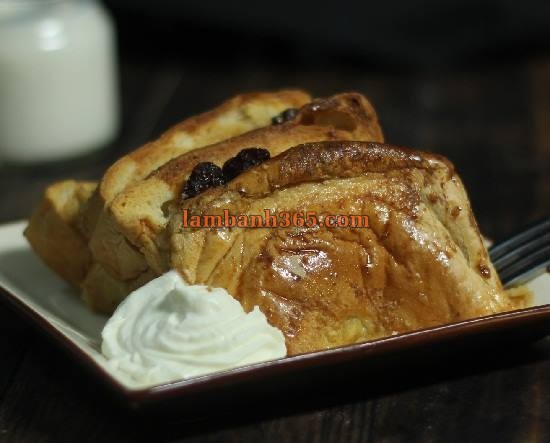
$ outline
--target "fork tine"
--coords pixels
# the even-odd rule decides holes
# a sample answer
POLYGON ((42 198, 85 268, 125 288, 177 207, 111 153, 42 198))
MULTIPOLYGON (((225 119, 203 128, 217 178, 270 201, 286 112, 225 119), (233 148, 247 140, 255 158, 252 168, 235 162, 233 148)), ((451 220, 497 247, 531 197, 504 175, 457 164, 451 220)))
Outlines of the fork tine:
POLYGON ((511 265, 513 265, 524 257, 527 257, 543 247, 550 245, 550 230, 547 232, 540 236, 532 238, 506 254, 501 255, 497 258, 492 260, 493 264, 498 271, 501 272, 511 265))
POLYGON ((526 256, 504 269, 499 271, 499 275, 503 284, 508 286, 526 281, 537 274, 541 273, 550 266, 550 244, 541 248, 526 256))
POLYGON ((535 223, 525 230, 516 235, 513 236, 509 239, 494 246, 489 250, 490 256, 493 263, 516 249, 525 243, 538 238, 546 232, 550 231, 550 217, 546 217, 545 219, 535 223))
POLYGON ((517 284, 524 283, 549 268, 550 264, 550 217, 547 217, 533 224, 525 230, 513 236, 509 239, 496 245, 489 249, 489 254, 503 284, 508 287, 517 284))

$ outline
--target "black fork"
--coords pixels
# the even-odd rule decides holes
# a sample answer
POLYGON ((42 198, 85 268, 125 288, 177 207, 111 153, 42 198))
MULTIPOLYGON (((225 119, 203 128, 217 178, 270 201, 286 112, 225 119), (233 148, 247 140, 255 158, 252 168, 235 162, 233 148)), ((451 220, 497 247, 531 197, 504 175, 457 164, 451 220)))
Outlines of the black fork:
POLYGON ((500 277, 503 284, 507 287, 523 283, 545 272, 550 265, 550 217, 547 217, 537 222, 532 224, 525 229, 510 238, 495 245, 488 250, 492 261, 500 277))

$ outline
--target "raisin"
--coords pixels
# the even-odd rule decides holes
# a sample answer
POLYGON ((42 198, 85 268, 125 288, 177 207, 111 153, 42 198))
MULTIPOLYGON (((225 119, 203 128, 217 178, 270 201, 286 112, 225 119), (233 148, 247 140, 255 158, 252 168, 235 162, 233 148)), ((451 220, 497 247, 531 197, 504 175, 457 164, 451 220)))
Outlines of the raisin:
POLYGON ((293 120, 297 115, 299 111, 297 108, 289 108, 287 109, 276 116, 272 118, 272 124, 275 125, 283 124, 284 123, 293 120))
POLYGON ((254 147, 241 150, 236 156, 226 161, 223 166, 223 175, 226 182, 231 180, 244 171, 262 163, 270 158, 270 154, 269 151, 263 148, 258 148, 254 147))
POLYGON ((182 198, 189 198, 197 195, 209 188, 225 184, 223 176, 222 169, 218 166, 210 162, 203 162, 196 165, 192 171, 182 193, 182 198))

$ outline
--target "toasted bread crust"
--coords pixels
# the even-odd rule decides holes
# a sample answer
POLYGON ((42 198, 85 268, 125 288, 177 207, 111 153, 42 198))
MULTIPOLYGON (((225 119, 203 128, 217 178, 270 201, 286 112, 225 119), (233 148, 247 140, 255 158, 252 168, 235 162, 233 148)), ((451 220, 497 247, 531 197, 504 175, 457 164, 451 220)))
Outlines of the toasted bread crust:
MULTIPOLYGON (((298 145, 284 152, 275 158, 265 162, 258 167, 242 173, 228 184, 229 189, 238 189, 240 194, 244 196, 260 196, 273 192, 277 189, 295 185, 303 182, 352 177, 371 172, 378 173, 386 173, 392 171, 410 169, 421 169, 432 172, 438 170, 446 170, 449 177, 454 175, 454 167, 450 161, 444 157, 431 153, 413 150, 409 148, 371 142, 342 141, 338 140, 304 144, 298 145)), ((214 194, 218 188, 203 196, 214 194)))

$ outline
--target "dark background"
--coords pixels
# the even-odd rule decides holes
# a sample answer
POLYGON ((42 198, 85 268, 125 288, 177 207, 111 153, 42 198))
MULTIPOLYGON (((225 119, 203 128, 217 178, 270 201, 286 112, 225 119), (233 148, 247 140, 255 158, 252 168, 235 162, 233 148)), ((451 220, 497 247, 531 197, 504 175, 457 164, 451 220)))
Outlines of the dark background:
POLYGON ((251 0, 235 2, 207 2, 199 0, 178 1, 112 0, 106 2, 119 19, 123 36, 139 42, 140 50, 158 53, 159 45, 181 48, 183 60, 191 54, 207 59, 222 57, 252 59, 268 63, 307 65, 313 63, 334 63, 342 60, 382 68, 407 66, 413 69, 427 69, 484 61, 489 57, 513 58, 518 59, 548 49, 550 4, 543 0, 518 2, 511 0, 448 0, 444 1, 430 0, 374 2, 362 1, 299 1, 281 0, 267 4, 251 0))
MULTIPOLYGON (((157 136, 170 125, 244 91, 297 87, 308 89, 317 97, 352 89, 363 93, 375 104, 388 142, 443 153, 454 162, 468 189, 482 232, 498 240, 521 226, 550 212, 550 1, 443 1, 343 2, 236 2, 107 0, 119 31, 120 78, 123 124, 118 140, 94 155, 57 164, 0 167, 0 222, 26 218, 47 184, 61 178, 98 179, 105 168, 122 154, 157 136)), ((305 441, 522 441, 549 441, 550 435, 550 345, 547 341, 531 347, 496 349, 483 357, 472 354, 431 371, 411 373, 405 386, 387 378, 361 380, 310 405, 293 407, 301 393, 283 393, 278 404, 258 404, 257 413, 244 416, 238 408, 225 419, 174 422, 169 426, 127 416, 116 409, 80 368, 33 331, 6 307, 0 306, 0 416, 0 441, 147 441, 192 438, 198 441, 283 439, 305 441), (373 393, 372 384, 382 388, 373 393)))

